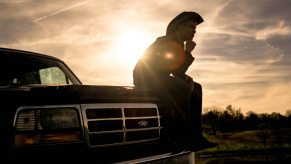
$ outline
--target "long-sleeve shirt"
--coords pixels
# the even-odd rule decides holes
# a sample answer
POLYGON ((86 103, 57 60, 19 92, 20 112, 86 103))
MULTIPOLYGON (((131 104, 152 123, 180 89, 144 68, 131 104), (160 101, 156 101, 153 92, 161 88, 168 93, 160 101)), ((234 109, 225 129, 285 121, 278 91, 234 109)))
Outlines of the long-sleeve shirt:
POLYGON ((134 86, 139 87, 151 87, 163 85, 163 83, 174 78, 181 78, 183 79, 187 70, 194 60, 194 58, 191 53, 184 51, 184 43, 179 43, 175 36, 162 36, 157 39, 154 43, 150 45, 142 57, 137 63, 133 71, 134 86))

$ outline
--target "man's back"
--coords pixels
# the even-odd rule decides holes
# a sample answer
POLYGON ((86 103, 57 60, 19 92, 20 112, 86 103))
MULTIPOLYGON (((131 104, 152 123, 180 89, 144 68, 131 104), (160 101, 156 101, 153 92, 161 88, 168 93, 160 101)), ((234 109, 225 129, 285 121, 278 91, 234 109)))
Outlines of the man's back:
MULTIPOLYGON (((173 75, 179 75, 181 78, 185 72, 181 71, 183 66, 185 62, 186 57, 185 57, 183 45, 177 42, 176 38, 172 36, 162 36, 157 39, 153 44, 151 44, 142 57, 137 63, 133 71, 133 75, 134 85, 137 87, 162 87, 159 85, 164 85, 166 81, 173 80, 173 75)), ((191 62, 194 60, 190 61, 191 62)))

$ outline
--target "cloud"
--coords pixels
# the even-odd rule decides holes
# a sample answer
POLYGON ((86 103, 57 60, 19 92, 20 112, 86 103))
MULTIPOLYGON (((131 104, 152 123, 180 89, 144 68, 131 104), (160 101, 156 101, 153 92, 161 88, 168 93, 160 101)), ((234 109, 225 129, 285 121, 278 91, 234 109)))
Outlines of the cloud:
POLYGON ((257 31, 256 38, 258 40, 266 40, 273 37, 278 36, 283 36, 290 35, 291 33, 291 28, 284 26, 285 22, 284 21, 280 21, 273 27, 269 27, 265 29, 257 31))
POLYGON ((198 27, 197 46, 195 50, 196 60, 188 72, 199 82, 204 86, 204 102, 205 106, 216 105, 224 107, 229 104, 231 104, 242 107, 242 111, 254 110, 259 112, 274 111, 279 111, 282 113, 290 107, 290 94, 286 92, 288 87, 290 87, 291 76, 291 53, 289 44, 290 42, 290 7, 284 5, 288 5, 289 1, 285 3, 284 1, 277 2, 271 1, 229 1, 212 15, 208 17, 210 21, 198 27), (217 97, 223 97, 224 101, 222 101, 217 97), (269 104, 267 109, 265 104, 269 104), (280 103, 275 102, 280 101, 280 103))
POLYGON ((214 86, 210 85, 204 85, 204 95, 203 104, 209 104, 222 107, 225 107, 230 104, 241 108, 243 113, 250 111, 254 111, 258 113, 262 113, 279 112, 285 114, 286 110, 290 108, 291 104, 290 99, 290 95, 286 91, 291 87, 290 84, 282 82, 283 83, 272 83, 263 82, 259 83, 245 83, 241 84, 239 83, 235 83, 223 85, 214 86), (220 97, 225 100, 221 101, 217 98, 220 97))
POLYGON ((86 3, 90 1, 91 0, 85 0, 87 1, 82 1, 71 6, 69 6, 65 8, 58 10, 54 12, 50 13, 47 15, 34 19, 33 22, 35 23, 42 20, 51 17, 49 16, 53 16, 61 13, 71 9, 77 7, 86 3))
POLYGON ((4 3, 2 4, 8 3, 6 4, 10 3, 12 4, 21 3, 26 3, 32 0, 0 0, 0 3, 4 3))

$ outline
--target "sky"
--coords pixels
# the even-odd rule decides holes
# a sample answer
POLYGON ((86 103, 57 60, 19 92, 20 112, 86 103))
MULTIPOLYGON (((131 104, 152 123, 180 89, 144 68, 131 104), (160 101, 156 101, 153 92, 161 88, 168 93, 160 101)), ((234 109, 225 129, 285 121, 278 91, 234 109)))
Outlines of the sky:
POLYGON ((142 0, 14 0, 0 0, 0 47, 13 48, 42 53, 57 57, 64 61, 81 80, 83 84, 96 85, 108 85, 133 86, 132 79, 132 71, 135 64, 144 51, 157 37, 165 35, 167 25, 175 16, 184 11, 196 11, 204 18, 204 22, 197 27, 194 40, 197 45, 192 53, 196 59, 187 72, 191 76, 203 86, 203 107, 218 107, 223 109, 230 104, 236 109, 240 109, 243 114, 249 111, 260 113, 270 113, 274 112, 284 114, 291 108, 291 0, 142 0))

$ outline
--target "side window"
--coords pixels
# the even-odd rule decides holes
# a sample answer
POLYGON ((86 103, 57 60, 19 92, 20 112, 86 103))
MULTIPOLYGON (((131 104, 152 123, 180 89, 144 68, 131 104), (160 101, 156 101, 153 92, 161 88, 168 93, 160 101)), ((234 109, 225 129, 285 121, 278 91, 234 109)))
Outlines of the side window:
POLYGON ((56 67, 49 67, 51 68, 47 68, 39 70, 41 84, 49 85, 52 84, 72 84, 72 82, 67 79, 64 73, 60 68, 56 67))

